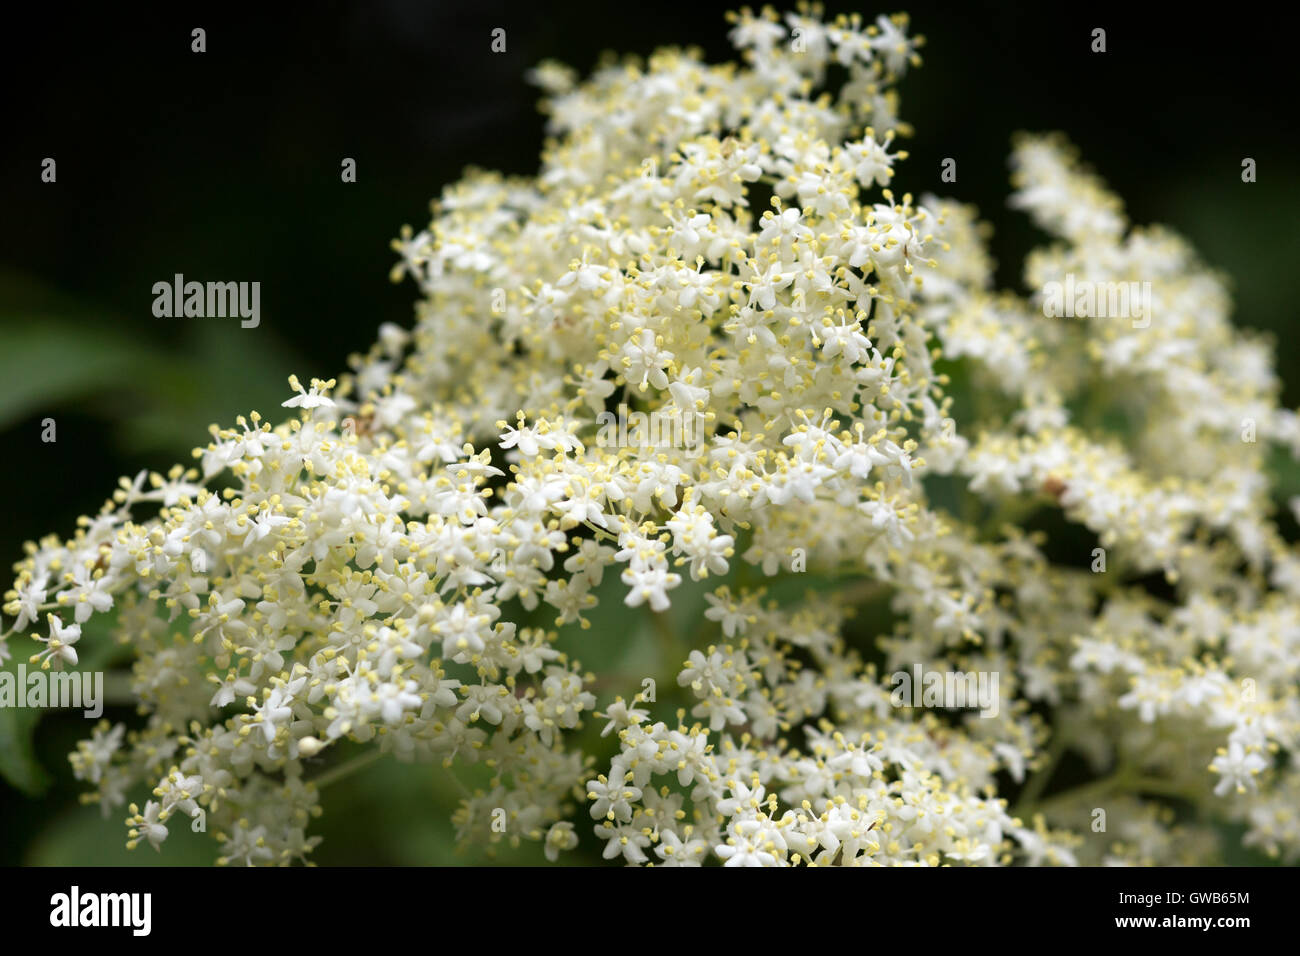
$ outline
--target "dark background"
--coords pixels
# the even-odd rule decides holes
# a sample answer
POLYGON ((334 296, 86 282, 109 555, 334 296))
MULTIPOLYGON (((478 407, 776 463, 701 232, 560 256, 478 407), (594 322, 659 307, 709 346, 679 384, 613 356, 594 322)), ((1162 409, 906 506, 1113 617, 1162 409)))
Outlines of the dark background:
MULTIPOLYGON (((0 442, 7 467, 0 469, 0 562, 8 569, 26 538, 72 532, 76 516, 96 510, 121 475, 186 461, 210 422, 227 423, 254 408, 277 420, 287 375, 330 377, 369 343, 384 320, 409 325, 416 290, 387 280, 395 255, 387 245, 402 224, 425 225, 428 201, 469 164, 525 175, 535 171, 544 128, 523 72, 544 58, 557 58, 586 72, 605 49, 642 54, 667 44, 700 46, 712 62, 730 56, 722 5, 691 3, 440 4, 380 0, 362 5, 331 2, 238 11, 199 4, 146 11, 47 4, 0 28, 3 149, 0 154, 0 442), (242 330, 237 319, 157 319, 152 314, 152 284, 180 272, 195 280, 261 281, 261 326, 242 330), (341 158, 357 159, 358 183, 340 183, 341 158), (57 184, 40 183, 41 160, 57 159, 57 184), (191 53, 191 28, 207 30, 207 53, 191 53), (507 30, 507 53, 490 52, 491 30, 507 30), (41 420, 57 421, 57 443, 41 443, 41 420)), ((1006 206, 1008 143, 1013 130, 1064 130, 1121 197, 1135 223, 1164 222, 1189 238, 1210 264, 1232 276, 1238 324, 1277 335, 1285 405, 1300 406, 1300 363, 1293 342, 1293 304, 1300 299, 1300 183, 1294 50, 1287 28, 1257 7, 1208 9, 1199 17, 1174 6, 895 2, 881 8, 828 3, 829 11, 911 12, 913 32, 925 34, 924 66, 902 81, 902 116, 918 130, 894 183, 900 192, 932 190, 977 204, 994 226, 999 285, 1019 288, 1018 262, 1039 236, 1006 206), (957 183, 938 180, 943 157, 957 159, 957 183), (1090 53, 1092 28, 1107 29, 1107 53, 1090 53), (1241 160, 1256 158, 1259 182, 1241 183, 1241 160)), ((0 785, 0 861, 19 858, 31 836, 21 818, 37 807, 0 785)), ((67 739, 43 728, 37 743, 65 798, 67 739)))

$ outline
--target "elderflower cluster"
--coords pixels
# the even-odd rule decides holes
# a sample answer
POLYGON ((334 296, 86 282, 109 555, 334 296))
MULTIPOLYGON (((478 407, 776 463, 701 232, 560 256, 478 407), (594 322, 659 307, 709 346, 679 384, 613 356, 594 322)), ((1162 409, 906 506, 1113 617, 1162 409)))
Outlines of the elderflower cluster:
POLYGON ((368 743, 403 760, 490 767, 490 784, 467 797, 455 819, 465 840, 536 840, 552 860, 594 836, 610 861, 675 865, 886 865, 1206 862, 1219 853, 1210 819, 1240 821, 1248 844, 1295 859, 1300 852, 1300 554, 1271 523, 1265 457, 1272 443, 1300 455, 1300 420, 1281 408, 1268 343, 1230 326, 1224 287, 1172 233, 1128 225, 1119 201, 1052 136, 1015 144, 1015 200, 1054 240, 1026 263, 1028 289, 1065 280, 1151 283, 1148 320, 1047 317, 1040 296, 997 292, 975 211, 933 196, 896 195, 898 80, 920 59, 905 16, 822 20, 813 7, 798 14, 737 14, 731 35, 743 62, 712 65, 681 49, 601 66, 585 83, 556 63, 537 68, 551 130, 535 179, 475 172, 443 192, 427 229, 402 232, 395 278, 411 277, 423 293, 411 332, 390 325, 338 381, 291 382, 293 417, 275 424, 255 413, 213 433, 192 467, 128 479, 74 537, 30 544, 5 607, 16 633, 48 626, 43 665, 75 665, 81 625, 107 611, 132 654, 139 727, 101 725, 71 759, 107 815, 143 785, 152 795, 129 815, 130 841, 162 846, 173 819, 205 814, 224 863, 284 863, 308 857, 320 796, 309 769, 342 743, 368 743), (666 632, 678 654, 655 696, 584 671, 575 656, 593 643, 632 641, 636 628, 600 634, 587 615, 602 600, 662 620, 690 593, 703 593, 703 614, 689 633, 666 632), (1000 675, 1001 706, 991 714, 895 706, 889 674, 914 667, 1000 675), (1087 530, 1100 548, 1062 565, 1023 520, 1045 510, 1087 530), (608 417, 618 406, 704 437, 677 445, 615 438, 608 417), (1065 751, 1090 761, 1097 784, 1044 798, 1041 777, 1065 751), (806 571, 826 586, 800 601, 776 587, 806 571), (960 366, 975 400, 957 410, 949 373, 960 366), (594 722, 604 749, 587 753, 573 741, 594 722), (1089 831, 1096 806, 1114 821, 1105 840, 1089 831), (1171 799, 1208 812, 1173 820, 1171 799), (540 608, 555 627, 525 625, 540 608))

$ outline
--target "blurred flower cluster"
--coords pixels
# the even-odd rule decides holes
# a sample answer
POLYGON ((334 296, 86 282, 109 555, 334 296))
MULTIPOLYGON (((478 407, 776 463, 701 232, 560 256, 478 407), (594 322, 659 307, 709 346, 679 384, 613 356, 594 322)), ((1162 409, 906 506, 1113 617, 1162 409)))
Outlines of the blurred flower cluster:
POLYGON ((809 7, 797 15, 741 12, 731 22, 740 62, 712 66, 684 49, 603 64, 583 83, 558 63, 536 68, 551 129, 535 179, 473 171, 442 194, 424 231, 402 230, 395 278, 412 277, 422 293, 412 331, 389 325, 338 381, 291 382, 293 418, 272 424, 255 413, 213 433, 192 467, 128 479, 74 537, 30 544, 5 607, 13 635, 35 629, 44 666, 76 666, 81 624, 106 611, 133 654, 138 727, 101 725, 70 759, 107 816, 139 786, 153 793, 129 811, 130 841, 162 845, 171 823, 203 815, 226 863, 287 863, 309 855, 321 797, 308 766, 343 741, 367 743, 401 759, 489 767, 489 784, 466 797, 455 819, 465 841, 535 840, 550 860, 594 837, 612 862, 878 865, 1215 862, 1217 820, 1242 823, 1245 843, 1292 859, 1300 853, 1300 556, 1273 525, 1265 458, 1274 445, 1300 453, 1298 417, 1280 407, 1269 344, 1229 325, 1225 288, 1172 233, 1129 226, 1119 201, 1054 137, 1024 137, 1013 149, 1015 200, 1053 239, 1025 264, 1029 290, 1063 282, 1150 283, 1141 322, 1113 315, 1049 316, 1042 295, 998 292, 975 211, 941 198, 891 192, 903 125, 894 84, 920 58, 905 16, 824 21, 809 7), (683 651, 653 692, 614 696, 574 658, 588 645, 632 639, 586 626, 600 597, 666 621, 676 596, 708 588, 696 631, 667 635, 683 651), (895 706, 888 674, 920 664, 926 671, 999 674, 1002 700, 994 715, 895 706), (600 417, 620 405, 705 438, 682 446, 605 438, 600 417), (1023 519, 1046 508, 1086 530, 1098 545, 1063 563, 1023 519), (1065 752, 1093 767, 1087 786, 1041 797, 1065 752), (776 600, 763 585, 805 574, 829 584, 805 601, 776 600), (576 745, 579 727, 603 726, 602 758, 576 745), (957 508, 935 503, 938 487, 955 488, 957 508), (1110 833, 1093 833, 1096 807, 1108 811, 1110 833), (540 607, 555 627, 520 624, 540 607))

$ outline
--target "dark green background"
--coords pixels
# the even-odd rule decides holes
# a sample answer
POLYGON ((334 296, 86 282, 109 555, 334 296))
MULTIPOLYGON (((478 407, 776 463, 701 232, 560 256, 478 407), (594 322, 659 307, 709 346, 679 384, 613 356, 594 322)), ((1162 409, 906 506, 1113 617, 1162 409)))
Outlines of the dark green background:
MULTIPOLYGON (((434 4, 390 1, 363 4, 319 3, 237 13, 201 4, 174 11, 47 5, 0 32, 4 145, 0 157, 0 434, 6 467, 0 470, 0 562, 18 558, 21 542, 50 531, 69 534, 77 515, 96 510, 120 475, 183 461, 211 424, 255 409, 276 418, 287 375, 329 377, 387 321, 409 324, 415 289, 389 284, 390 240, 402 224, 425 225, 428 201, 470 164, 524 174, 535 171, 543 124, 522 73, 541 59, 553 56, 586 71, 604 49, 645 53, 662 44, 699 45, 713 61, 728 55, 722 7, 703 4, 434 4), (151 285, 178 272, 197 279, 262 282, 260 328, 241 330, 237 319, 156 319, 151 285), (341 184, 338 165, 344 156, 358 160, 358 183, 341 184), (58 160, 58 184, 38 181, 45 156, 58 160), (190 53, 190 29, 207 29, 207 53, 190 53), (39 441, 44 417, 57 419, 58 443, 39 441), (494 27, 507 29, 507 53, 489 52, 494 27)), ((1240 325, 1276 334, 1287 406, 1300 406, 1300 364, 1293 341, 1294 303, 1300 299, 1300 164, 1296 157, 1294 54, 1282 25, 1250 6, 1198 18, 1165 4, 1065 10, 1056 5, 899 3, 880 8, 830 4, 830 10, 911 11, 914 31, 926 34, 925 65, 902 83, 903 117, 917 127, 895 185, 919 193, 930 189, 976 203, 994 225, 999 284, 1019 288, 1018 262, 1039 237, 1006 207, 1008 142, 1013 130, 1064 130, 1121 196, 1134 222, 1165 222, 1192 240, 1210 264, 1232 276, 1240 325), (1247 155, 1258 160, 1258 183, 1242 184, 1239 164, 1247 155), (1108 53, 1089 52, 1090 30, 1107 29, 1108 53), (957 183, 938 181, 942 158, 957 159, 957 183)), ((427 781, 401 789, 408 775, 382 763, 359 789, 343 785, 329 797, 322 862, 430 862, 449 859, 443 810, 428 805, 427 781), (401 802, 405 829, 382 825, 379 791, 401 802)), ((77 808, 65 755, 86 725, 60 717, 41 724, 36 752, 56 781, 39 801, 0 786, 0 862, 117 860, 123 828, 77 808)))

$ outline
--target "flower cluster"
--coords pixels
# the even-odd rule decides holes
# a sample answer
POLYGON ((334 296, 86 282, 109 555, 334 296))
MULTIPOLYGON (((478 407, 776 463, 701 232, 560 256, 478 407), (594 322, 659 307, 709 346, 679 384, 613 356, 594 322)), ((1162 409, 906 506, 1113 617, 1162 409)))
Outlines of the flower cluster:
POLYGON ((403 760, 484 765, 491 783, 466 798, 455 819, 465 840, 533 839, 552 860, 594 835, 609 860, 670 865, 1164 863, 1216 857, 1214 818, 1242 822, 1248 844, 1291 857, 1300 854, 1300 557, 1273 525, 1265 463, 1270 444, 1300 453, 1300 419, 1279 408, 1268 343, 1230 326, 1224 287, 1173 234, 1128 226, 1119 201, 1054 137, 1025 138, 1014 146, 1015 202, 1055 239, 1026 263, 1030 290, 1065 279, 1151 285, 1146 320, 1048 317, 1040 298, 997 291, 975 211, 954 202, 891 191, 903 125, 894 84, 920 58, 905 16, 823 21, 812 7, 799 14, 738 13, 731 34, 744 62, 711 66, 687 50, 605 64, 583 83, 557 63, 535 69, 552 131, 534 179, 475 172, 443 192, 424 231, 402 230, 395 278, 411 277, 423 292, 412 331, 388 326, 338 381, 292 382, 294 417, 274 425, 255 413, 213 433, 192 467, 128 479, 72 539, 31 544, 5 608, 19 633, 49 617, 43 665, 76 665, 81 624, 109 610, 132 653, 139 727, 101 725, 71 760, 107 814, 141 784, 153 793, 128 819, 131 841, 162 845, 171 817, 205 814, 226 863, 283 863, 306 858, 320 795, 305 766, 344 742, 368 743, 403 760), (573 654, 635 633, 596 633, 588 615, 602 599, 665 621, 680 596, 701 592, 705 609, 693 634, 667 628, 671 672, 656 675, 680 710, 585 672, 573 654), (1003 704, 993 715, 895 707, 886 674, 911 667, 999 674, 1003 704), (707 438, 681 447, 604 441, 599 418, 620 403, 707 438), (1047 511, 1095 536, 1099 548, 1063 564, 1024 520, 1047 511), (1040 795, 1064 752, 1087 758, 1098 780, 1076 794, 1040 795), (801 602, 775 587, 807 570, 826 586, 801 602), (572 743, 590 715, 603 723, 605 750, 587 753, 572 743), (1095 806, 1116 820, 1106 840, 1087 840, 1095 806), (1171 801, 1187 801, 1208 812, 1172 821, 1171 801))

